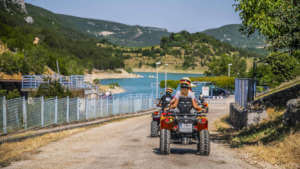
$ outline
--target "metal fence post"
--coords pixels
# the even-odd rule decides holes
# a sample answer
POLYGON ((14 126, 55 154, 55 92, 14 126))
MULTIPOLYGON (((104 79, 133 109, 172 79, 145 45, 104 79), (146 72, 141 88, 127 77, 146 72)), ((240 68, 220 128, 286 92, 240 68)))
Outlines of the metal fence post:
POLYGON ((135 100, 135 96, 133 96, 132 101, 132 113, 136 112, 135 111, 135 106, 134 102, 135 100))
POLYGON ((69 100, 69 96, 67 96, 67 103, 66 116, 66 120, 68 124, 69 122, 69 105, 70 107, 69 100))
POLYGON ((106 111, 108 115, 109 113, 109 101, 107 96, 106 98, 106 111))
POLYGON ((27 110, 26 103, 26 99, 27 98, 23 97, 22 110, 23 108, 22 112, 23 110, 23 119, 24 129, 27 129, 27 110))
POLYGON ((88 100, 86 96, 85 98, 85 120, 89 119, 88 118, 88 100))
POLYGON ((81 120, 80 119, 79 113, 80 111, 80 105, 79 107, 80 102, 78 101, 80 101, 78 97, 77 99, 76 109, 77 113, 76 111, 77 115, 77 121, 81 120))
POLYGON ((118 107, 118 113, 121 114, 122 114, 122 111, 121 106, 122 102, 120 101, 121 97, 122 96, 118 96, 118 104, 117 109, 118 107))
POLYGON ((44 127, 44 98, 42 95, 41 100, 41 126, 44 127))
POLYGON ((7 114, 6 109, 6 98, 7 97, 3 96, 3 101, 2 102, 3 110, 2 108, 3 112, 3 115, 2 113, 3 117, 3 130, 4 134, 7 134, 7 116, 6 112, 7 114))
POLYGON ((96 107, 97 103, 96 105, 97 101, 95 97, 94 102, 94 118, 96 118, 96 107))
POLYGON ((111 113, 113 116, 114 112, 114 97, 112 95, 111 103, 112 107, 111 105, 111 113))
POLYGON ((57 117, 58 119, 58 99, 56 95, 55 100, 55 111, 54 118, 54 122, 56 125, 58 121, 57 117))
POLYGON ((104 113, 103 108, 103 98, 101 96, 100 101, 100 116, 103 117, 103 111, 104 113))

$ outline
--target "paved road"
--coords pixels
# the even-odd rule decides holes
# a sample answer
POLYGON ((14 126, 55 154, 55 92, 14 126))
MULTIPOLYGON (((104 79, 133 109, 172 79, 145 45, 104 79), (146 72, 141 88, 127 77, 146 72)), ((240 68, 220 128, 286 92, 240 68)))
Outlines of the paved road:
MULTIPOLYGON (((168 168, 177 169, 187 168, 208 169, 254 169, 255 167, 250 165, 238 158, 235 152, 221 143, 213 142, 211 146, 212 151, 210 157, 195 155, 196 145, 180 146, 182 145, 171 145, 171 154, 168 156, 158 154, 159 138, 149 138, 150 124, 151 119, 150 115, 146 115, 108 124, 97 128, 94 128, 40 148, 40 153, 32 155, 28 160, 20 161, 14 163, 7 169, 97 169, 115 169, 119 168, 132 169, 164 169, 168 168)), ((211 122, 225 113, 226 109, 224 103, 230 100, 221 100, 210 106, 210 113, 209 117, 211 122)))

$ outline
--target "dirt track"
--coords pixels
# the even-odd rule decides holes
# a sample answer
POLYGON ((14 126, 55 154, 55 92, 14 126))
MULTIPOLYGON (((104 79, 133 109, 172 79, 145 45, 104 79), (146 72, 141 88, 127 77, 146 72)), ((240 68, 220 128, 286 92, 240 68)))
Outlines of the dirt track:
MULTIPOLYGON (((137 117, 118 122, 114 122, 100 127, 91 129, 56 142, 50 144, 39 149, 39 153, 31 155, 28 160, 16 162, 6 168, 13 169, 102 169, 119 168, 134 169, 164 169, 168 168, 177 169, 187 168, 216 169, 252 169, 256 168, 239 159, 237 155, 234 151, 220 143, 212 142, 211 147, 212 152, 209 157, 196 155, 196 145, 181 146, 179 145, 171 145, 171 154, 168 156, 160 155, 158 151, 159 143, 159 138, 153 138, 149 137, 150 125, 151 118, 149 114, 145 116, 137 117)), ((228 99, 217 102, 210 106, 210 111, 209 118, 212 126, 213 121, 224 114, 226 110, 224 103, 229 101, 228 99)))

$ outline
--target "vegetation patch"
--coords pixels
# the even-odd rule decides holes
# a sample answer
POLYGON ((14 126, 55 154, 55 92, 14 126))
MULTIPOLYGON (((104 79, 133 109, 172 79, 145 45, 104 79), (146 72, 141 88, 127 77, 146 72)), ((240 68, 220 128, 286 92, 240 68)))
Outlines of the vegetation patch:
POLYGON ((0 145, 0 157, 1 155, 0 162, 0 166, 4 167, 9 165, 11 162, 28 158, 27 155, 30 154, 35 153, 35 149, 36 150, 41 147, 50 143, 66 137, 83 131, 87 129, 85 128, 80 128, 76 129, 68 130, 65 131, 54 133, 47 134, 39 137, 31 138, 25 140, 20 142, 6 143, 0 145))
MULTIPOLYGON (((216 86, 225 89, 232 90, 234 89, 234 85, 235 79, 234 77, 222 76, 209 76, 207 77, 191 77, 189 78, 193 81, 206 82, 210 82, 214 84, 216 86)), ((178 87, 179 81, 177 80, 167 80, 167 87, 173 88, 176 89, 178 87)), ((160 87, 163 88, 165 87, 165 82, 163 79, 160 83, 160 87)))
POLYGON ((115 82, 117 83, 112 83, 108 84, 108 85, 110 89, 114 89, 120 87, 119 83, 115 82))
POLYGON ((226 89, 233 90, 234 88, 235 79, 234 77, 222 76, 213 76, 211 77, 191 77, 190 79, 193 81, 207 82, 211 82, 218 87, 226 89))
POLYGON ((237 130, 233 129, 229 123, 229 116, 222 117, 221 119, 215 122, 215 126, 218 132, 225 137, 232 148, 238 148, 242 151, 244 151, 252 153, 252 157, 261 160, 266 161, 274 165, 278 165, 287 168, 295 168, 296 164, 300 164, 300 138, 299 125, 294 128, 291 128, 283 124, 283 111, 271 108, 267 109, 268 119, 262 122, 258 125, 245 128, 241 130, 237 130))

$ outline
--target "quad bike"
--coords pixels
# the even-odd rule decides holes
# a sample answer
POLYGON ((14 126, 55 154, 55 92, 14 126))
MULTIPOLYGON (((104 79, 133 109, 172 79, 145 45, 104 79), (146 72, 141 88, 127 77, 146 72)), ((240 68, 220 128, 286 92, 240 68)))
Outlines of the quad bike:
POLYGON ((208 113, 209 109, 208 108, 208 103, 206 102, 202 102, 202 104, 200 105, 202 109, 203 109, 205 113, 208 113))
POLYGON ((189 98, 179 98, 178 110, 170 110, 162 113, 160 121, 160 152, 163 154, 170 154, 170 144, 174 143, 189 144, 195 141, 197 144, 197 150, 198 154, 203 155, 209 155, 210 151, 210 141, 208 127, 208 121, 204 111, 200 112, 192 112, 192 100, 189 98))
POLYGON ((151 131, 151 137, 157 137, 159 135, 160 127, 160 120, 161 114, 164 110, 166 106, 167 108, 172 98, 170 97, 165 97, 164 103, 163 103, 159 106, 161 106, 161 111, 156 111, 153 113, 152 114, 151 129, 150 133, 151 131))
POLYGON ((208 113, 209 109, 208 108, 208 104, 204 99, 200 99, 199 98, 198 103, 202 109, 203 109, 205 113, 208 113))
POLYGON ((157 137, 159 133, 160 127, 160 118, 161 112, 157 111, 153 112, 155 113, 152 113, 151 129, 150 133, 151 132, 150 136, 151 134, 151 137, 157 137))

